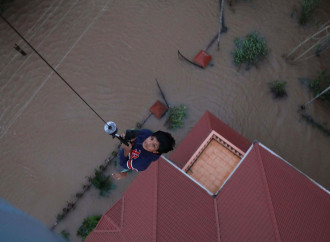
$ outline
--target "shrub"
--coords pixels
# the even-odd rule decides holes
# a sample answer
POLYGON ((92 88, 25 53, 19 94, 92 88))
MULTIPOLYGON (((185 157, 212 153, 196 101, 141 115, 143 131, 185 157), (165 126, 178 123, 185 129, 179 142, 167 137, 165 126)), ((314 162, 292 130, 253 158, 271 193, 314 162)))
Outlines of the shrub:
POLYGON ((244 63, 248 66, 252 65, 256 65, 259 61, 266 57, 268 53, 268 49, 265 41, 264 38, 260 37, 257 32, 252 32, 246 36, 246 39, 244 40, 240 38, 235 39, 234 43, 235 43, 236 48, 234 52, 234 63, 239 66, 243 63, 244 63))
POLYGON ((286 84, 286 82, 277 80, 275 80, 270 83, 270 89, 273 94, 274 94, 275 98, 278 98, 283 97, 287 95, 285 88, 286 84))
POLYGON ((301 9, 299 15, 299 20, 298 18, 299 24, 303 25, 307 24, 307 23, 312 17, 315 11, 315 10, 318 6, 321 1, 322 0, 304 0, 301 5, 301 9))
POLYGON ((62 213, 61 213, 57 215, 56 220, 58 222, 59 222, 66 216, 62 213))
POLYGON ((183 120, 186 116, 186 114, 187 108, 183 105, 178 105, 180 106, 175 106, 170 108, 169 111, 169 115, 167 120, 165 124, 169 129, 175 129, 183 127, 183 120))
POLYGON ((84 241, 90 233, 95 228, 102 216, 103 215, 92 215, 94 216, 90 216, 86 218, 85 218, 82 224, 79 228, 77 232, 77 236, 83 237, 82 238, 84 241))
POLYGON ((106 176, 100 171, 95 169, 95 175, 92 180, 92 184, 98 189, 100 190, 100 196, 104 196, 107 194, 111 187, 110 176, 106 176))
POLYGON ((304 111, 300 110, 299 112, 301 116, 308 124, 312 125, 312 127, 316 128, 323 132, 326 136, 330 136, 330 130, 328 129, 322 124, 314 120, 312 116, 308 114, 304 111))
POLYGON ((70 235, 70 233, 68 231, 64 230, 61 231, 61 236, 67 241, 71 240, 69 239, 70 235))
POLYGON ((7 9, 9 4, 10 4, 10 2, 14 1, 12 0, 0 0, 0 13, 2 13, 7 9))
MULTIPOLYGON (((326 72, 328 71, 327 70, 323 70, 319 72, 317 77, 316 79, 309 82, 309 87, 312 92, 313 92, 314 96, 318 95, 319 94, 328 87, 330 86, 330 74, 326 72)), ((320 96, 319 99, 330 103, 330 91, 328 91, 320 96)))

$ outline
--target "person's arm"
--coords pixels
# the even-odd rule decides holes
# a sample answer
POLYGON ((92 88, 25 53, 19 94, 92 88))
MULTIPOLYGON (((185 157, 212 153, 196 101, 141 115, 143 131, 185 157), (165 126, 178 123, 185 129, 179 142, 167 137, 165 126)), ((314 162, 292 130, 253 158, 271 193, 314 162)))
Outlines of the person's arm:
POLYGON ((128 130, 130 129, 126 130, 125 137, 129 140, 136 138, 139 134, 140 130, 135 129, 133 130, 128 130))
POLYGON ((126 145, 122 143, 121 146, 123 148, 124 152, 124 158, 125 156, 128 160, 128 157, 132 149, 132 145, 129 141, 128 145, 129 144, 127 147, 126 145))
POLYGON ((127 163, 127 166, 128 168, 139 172, 142 171, 146 170, 152 162, 158 160, 159 158, 159 156, 155 156, 151 157, 139 157, 136 159, 129 159, 127 163))
MULTIPOLYGON (((130 153, 132 149, 132 146, 136 138, 129 140, 128 144, 130 145, 126 146, 125 144, 121 144, 121 150, 119 154, 119 160, 120 164, 122 167, 126 167, 130 169, 127 165, 127 163, 130 157, 129 156, 130 153)), ((123 134, 120 135, 122 136, 120 137, 125 138, 125 135, 123 134)))

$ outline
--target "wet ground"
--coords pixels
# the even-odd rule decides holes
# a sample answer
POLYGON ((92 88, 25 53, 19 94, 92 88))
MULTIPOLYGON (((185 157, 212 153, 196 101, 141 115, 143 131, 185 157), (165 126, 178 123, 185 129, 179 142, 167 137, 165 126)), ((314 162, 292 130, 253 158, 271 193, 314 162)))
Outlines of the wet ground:
MULTIPOLYGON (((183 0, 179 1, 166 0, 152 1, 87 0, 55 1, 35 0, 31 1, 15 0, 5 12, 5 16, 104 119, 116 122, 120 132, 133 127, 148 116, 150 106, 161 97, 154 78, 157 78, 170 105, 185 104, 188 108, 188 115, 183 128, 172 132, 178 143, 182 140, 207 109, 227 124, 252 141, 257 139, 326 188, 330 190, 329 137, 302 121, 297 111, 298 107, 313 97, 298 81, 299 77, 315 78, 319 70, 329 67, 329 49, 321 57, 291 64, 287 63, 282 56, 311 34, 317 31, 319 25, 313 24, 302 28, 290 14, 300 1, 233 1, 233 6, 225 5, 225 21, 229 31, 221 36, 220 51, 214 45, 209 51, 213 58, 213 65, 201 70, 177 58, 177 49, 192 59, 198 51, 205 48, 219 28, 219 10, 218 1, 183 0), (233 63, 234 39, 256 30, 265 38, 270 51, 268 57, 256 68, 237 68, 233 63), (285 99, 274 100, 266 83, 277 79, 286 81, 288 95, 285 99)), ((39 219, 49 227, 53 225, 56 217, 86 181, 86 177, 93 174, 93 169, 104 163, 119 143, 104 133, 102 122, 1 19, 0 24, 0 71, 0 153, 0 196, 19 208, 39 219), (12 48, 16 42, 28 54, 24 57, 12 48)), ((116 188, 112 190, 108 198, 99 197, 97 190, 91 189, 79 202, 75 210, 56 228, 56 232, 66 229, 70 232, 72 241, 78 240, 75 234, 84 217, 94 214, 102 214, 119 198, 136 175, 131 174, 128 179, 114 183, 116 188)), ((330 114, 328 109, 318 101, 308 107, 308 112, 329 127, 330 114)), ((155 130, 164 129, 165 118, 159 120, 152 116, 143 127, 155 130)), ((316 14, 320 20, 327 19, 330 7, 324 0, 322 7, 316 14)))

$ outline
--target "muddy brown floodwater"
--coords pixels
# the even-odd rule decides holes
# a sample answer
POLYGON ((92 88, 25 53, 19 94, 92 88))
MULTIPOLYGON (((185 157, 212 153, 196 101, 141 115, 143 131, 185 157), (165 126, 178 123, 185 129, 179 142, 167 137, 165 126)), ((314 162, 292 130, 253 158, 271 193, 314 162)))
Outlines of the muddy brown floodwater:
MULTIPOLYGON (((182 140, 207 109, 227 124, 252 141, 256 139, 271 149, 326 188, 330 189, 330 138, 301 120, 297 108, 313 97, 297 80, 301 77, 315 78, 320 69, 329 67, 329 49, 323 55, 293 65, 286 62, 282 56, 317 29, 317 25, 302 27, 290 16, 294 7, 301 1, 268 0, 233 1, 233 7, 225 6, 225 21, 229 31, 221 36, 220 51, 214 45, 209 51, 213 58, 213 65, 201 70, 177 58, 177 49, 191 59, 200 49, 204 49, 219 28, 219 11, 218 0, 160 0, 156 1, 88 0, 33 0, 29 1, 15 0, 3 14, 105 120, 116 121, 120 131, 134 127, 135 123, 147 117, 149 108, 156 100, 161 98, 155 79, 159 81, 170 105, 185 104, 188 108, 188 115, 183 128, 172 132, 178 143, 182 140), (233 63, 232 53, 235 37, 243 37, 255 29, 266 39, 270 52, 267 58, 256 68, 238 70, 233 63), (287 81, 288 98, 274 101, 266 83, 277 79, 287 81)), ((119 143, 104 133, 102 122, 1 19, 0 24, 0 71, 0 153, 0 196, 15 206, 39 219, 50 227, 55 221, 56 216, 86 181, 86 176, 92 175, 95 168, 102 164, 119 143), (16 42, 28 55, 21 56, 13 47, 16 42)), ((56 228, 57 233, 64 229, 70 231, 72 241, 79 240, 75 234, 84 217, 94 214, 102 214, 119 198, 136 175, 132 175, 126 181, 114 182, 116 188, 112 190, 108 198, 100 198, 96 189, 91 189, 77 205, 76 209, 56 228)), ((308 112, 324 123, 330 121, 330 111, 317 101, 308 107, 308 112)), ((144 127, 155 130, 164 129, 164 120, 151 117, 144 127)), ((316 15, 323 20, 329 18, 330 2, 325 1, 316 15)))

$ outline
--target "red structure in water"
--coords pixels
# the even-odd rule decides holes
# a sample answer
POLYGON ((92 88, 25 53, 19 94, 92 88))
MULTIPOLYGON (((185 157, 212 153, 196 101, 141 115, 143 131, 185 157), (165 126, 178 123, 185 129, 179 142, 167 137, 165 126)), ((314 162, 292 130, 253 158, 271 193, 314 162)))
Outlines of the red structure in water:
POLYGON ((253 144, 207 111, 201 119, 172 154, 169 160, 162 158, 152 164, 149 169, 138 176, 119 201, 104 214, 99 223, 85 241, 91 242, 98 241, 231 241, 329 241, 330 235, 330 199, 329 192, 303 174, 283 159, 263 145, 257 142, 253 144), (212 131, 216 131, 226 140, 245 153, 237 165, 216 194, 211 193, 196 180, 182 169, 173 164, 170 160, 183 165, 190 159, 212 131))
POLYGON ((168 107, 160 101, 158 99, 150 108, 149 110, 153 115, 159 119, 163 117, 168 110, 168 107))
POLYGON ((193 61, 204 68, 208 65, 212 58, 213 57, 206 52, 207 51, 202 50, 194 57, 193 61))

